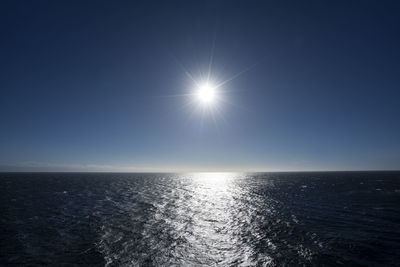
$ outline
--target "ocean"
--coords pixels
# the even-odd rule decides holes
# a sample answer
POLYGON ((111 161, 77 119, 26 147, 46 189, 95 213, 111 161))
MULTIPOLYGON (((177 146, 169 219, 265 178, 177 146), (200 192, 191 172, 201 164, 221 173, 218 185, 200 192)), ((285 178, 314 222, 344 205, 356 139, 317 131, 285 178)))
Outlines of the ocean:
POLYGON ((235 266, 400 266, 400 172, 299 172, 295 173, 204 173, 182 174, 76 173, 0 173, 0 266, 235 266))

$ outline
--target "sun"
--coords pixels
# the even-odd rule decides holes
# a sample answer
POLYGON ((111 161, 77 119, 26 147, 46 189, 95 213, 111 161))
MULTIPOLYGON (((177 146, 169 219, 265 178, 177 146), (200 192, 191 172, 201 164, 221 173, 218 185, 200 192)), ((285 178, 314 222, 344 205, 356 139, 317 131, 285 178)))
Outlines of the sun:
POLYGON ((202 104, 207 105, 213 104, 216 100, 217 96, 216 88, 208 83, 206 83, 199 86, 198 87, 196 93, 197 100, 202 104))

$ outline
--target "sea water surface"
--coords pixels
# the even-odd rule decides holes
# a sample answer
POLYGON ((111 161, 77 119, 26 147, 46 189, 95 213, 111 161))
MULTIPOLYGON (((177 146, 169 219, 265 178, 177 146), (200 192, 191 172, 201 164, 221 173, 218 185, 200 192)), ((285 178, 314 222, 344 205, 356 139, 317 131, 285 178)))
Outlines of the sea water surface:
POLYGON ((316 172, 310 173, 214 173, 178 174, 66 173, 0 173, 0 265, 7 266, 183 266, 389 266, 400 266, 400 172, 316 172))

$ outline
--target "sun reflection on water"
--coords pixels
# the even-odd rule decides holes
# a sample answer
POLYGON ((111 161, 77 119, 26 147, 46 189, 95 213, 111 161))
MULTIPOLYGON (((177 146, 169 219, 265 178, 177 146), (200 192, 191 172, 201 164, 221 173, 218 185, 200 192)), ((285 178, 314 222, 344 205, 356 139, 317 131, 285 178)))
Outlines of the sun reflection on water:
POLYGON ((192 173, 187 176, 200 186, 208 186, 206 187, 212 186, 223 187, 228 185, 234 181, 240 174, 234 173, 209 172, 204 172, 206 173, 192 173))
MULTIPOLYGON (((135 184, 129 192, 123 205, 119 205, 118 209, 130 214, 129 224, 133 227, 124 227, 129 233, 125 239, 114 241, 119 236, 111 233, 115 231, 114 223, 108 227, 102 243, 102 248, 108 259, 112 261, 116 258, 129 260, 140 265, 143 253, 152 255, 152 261, 158 265, 212 266, 216 265, 229 266, 248 266, 271 262, 270 255, 257 252, 258 248, 254 245, 259 243, 261 239, 268 240, 260 234, 256 221, 264 220, 256 213, 262 205, 262 200, 255 195, 245 173, 192 173, 190 174, 179 174, 163 175, 155 179, 132 180, 135 184), (115 242, 121 242, 121 250, 116 249, 115 242), (135 250, 135 254, 128 254, 135 250), (139 245, 136 237, 140 240, 139 245)), ((129 187, 119 184, 118 189, 125 191, 129 187)))
MULTIPOLYGON (((203 264, 230 264, 239 256, 242 260, 242 264, 251 262, 250 255, 254 254, 252 248, 241 241, 241 235, 243 223, 239 219, 238 213, 241 206, 239 200, 241 196, 246 194, 245 188, 241 188, 237 183, 243 176, 243 174, 231 173, 194 173, 186 176, 188 180, 191 195, 183 205, 178 205, 175 211, 186 223, 185 227, 180 224, 176 224, 176 232, 182 233, 183 237, 187 242, 185 250, 189 248, 196 257, 196 261, 201 260, 200 255, 206 254, 203 264), (183 227, 186 231, 182 231, 183 227)), ((183 248, 176 248, 179 250, 183 248)))

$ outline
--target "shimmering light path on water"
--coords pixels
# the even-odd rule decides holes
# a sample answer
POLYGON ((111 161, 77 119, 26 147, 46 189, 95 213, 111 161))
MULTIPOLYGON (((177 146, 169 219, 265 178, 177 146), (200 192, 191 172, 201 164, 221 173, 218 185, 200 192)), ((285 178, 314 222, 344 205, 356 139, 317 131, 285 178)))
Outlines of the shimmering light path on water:
POLYGON ((219 173, 173 174, 0 174, 0 203, 3 214, 1 219, 0 264, 51 264, 58 265, 67 264, 100 266, 163 265, 223 266, 236 265, 244 266, 305 265, 330 265, 345 264, 358 265, 395 264, 399 262, 400 236, 399 228, 400 214, 400 172, 334 172, 328 173, 275 173, 263 174, 219 173))

